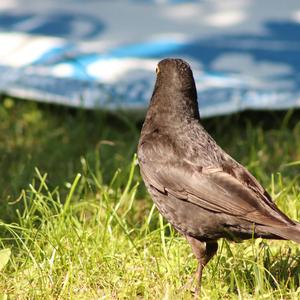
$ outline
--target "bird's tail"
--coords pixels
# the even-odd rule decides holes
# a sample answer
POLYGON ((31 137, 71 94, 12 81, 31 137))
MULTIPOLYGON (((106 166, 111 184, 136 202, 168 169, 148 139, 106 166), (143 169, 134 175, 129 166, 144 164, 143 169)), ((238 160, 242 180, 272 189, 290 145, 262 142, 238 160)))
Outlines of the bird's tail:
POLYGON ((296 223, 298 224, 285 226, 276 227, 270 226, 271 227, 266 226, 265 229, 266 230, 271 233, 278 236, 283 238, 287 240, 291 240, 300 244, 300 223, 296 223))

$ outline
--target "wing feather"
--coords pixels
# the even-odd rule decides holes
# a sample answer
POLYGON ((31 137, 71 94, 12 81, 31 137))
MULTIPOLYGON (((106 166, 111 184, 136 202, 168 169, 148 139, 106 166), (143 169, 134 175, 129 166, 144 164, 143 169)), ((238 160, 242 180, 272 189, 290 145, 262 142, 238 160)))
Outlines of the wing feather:
POLYGON ((146 177, 149 184, 154 188, 163 193, 168 193, 179 199, 190 202, 203 208, 218 213, 223 213, 235 216, 253 223, 269 226, 279 226, 285 224, 295 224, 283 214, 279 210, 263 188, 251 174, 243 167, 236 163, 238 170, 233 169, 229 170, 228 166, 216 168, 217 167, 204 167, 196 165, 189 161, 177 161, 165 159, 166 163, 161 164, 162 157, 158 157, 158 153, 153 154, 154 148, 150 144, 141 146, 140 153, 142 175, 146 177), (143 160, 143 156, 153 157, 151 161, 147 160, 143 160), (149 151, 153 152, 151 156, 147 152, 149 151))

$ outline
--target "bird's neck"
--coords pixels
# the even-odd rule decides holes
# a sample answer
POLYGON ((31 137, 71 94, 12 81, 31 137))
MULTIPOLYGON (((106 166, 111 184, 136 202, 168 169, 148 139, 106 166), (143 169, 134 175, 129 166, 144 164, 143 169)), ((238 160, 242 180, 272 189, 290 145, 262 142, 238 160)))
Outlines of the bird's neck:
POLYGON ((153 93, 153 94, 147 114, 145 121, 145 127, 152 126, 163 127, 163 126, 175 128, 175 127, 179 127, 196 119, 198 120, 200 119, 196 92, 192 90, 187 90, 174 93, 173 91, 165 89, 161 91, 159 89, 153 93))

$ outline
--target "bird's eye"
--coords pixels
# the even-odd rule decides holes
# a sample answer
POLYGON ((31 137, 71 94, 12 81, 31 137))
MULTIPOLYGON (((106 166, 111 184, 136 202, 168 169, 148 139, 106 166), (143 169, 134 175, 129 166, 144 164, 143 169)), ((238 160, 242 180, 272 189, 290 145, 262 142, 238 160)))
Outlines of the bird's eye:
POLYGON ((157 66, 156 68, 156 74, 160 73, 159 72, 159 68, 157 66))

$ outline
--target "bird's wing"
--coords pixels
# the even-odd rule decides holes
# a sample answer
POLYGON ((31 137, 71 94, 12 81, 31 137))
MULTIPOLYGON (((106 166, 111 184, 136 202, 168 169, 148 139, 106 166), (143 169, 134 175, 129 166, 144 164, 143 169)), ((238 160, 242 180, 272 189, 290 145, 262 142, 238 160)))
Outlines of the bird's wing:
POLYGON ((163 152, 157 153, 158 147, 154 148, 151 144, 143 144, 142 151, 144 156, 153 157, 141 162, 141 170, 149 185, 162 193, 168 193, 179 199, 190 202, 203 208, 218 213, 223 213, 236 216, 253 223, 269 226, 288 224, 294 223, 279 210, 268 195, 263 188, 251 174, 242 166, 237 164, 235 169, 228 170, 228 166, 213 168, 215 167, 208 167, 204 168, 196 165, 191 162, 183 160, 179 161, 167 157, 161 160, 163 152), (160 161, 166 161, 163 165, 160 161))

